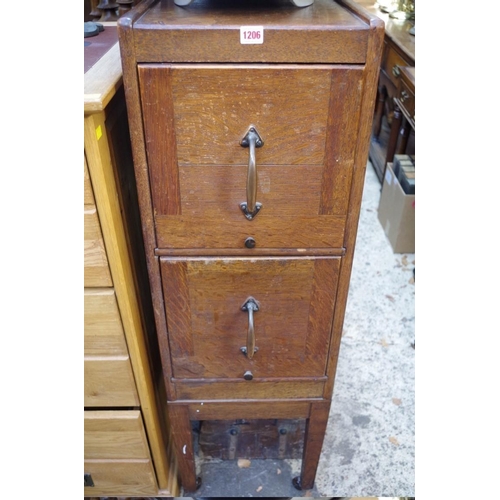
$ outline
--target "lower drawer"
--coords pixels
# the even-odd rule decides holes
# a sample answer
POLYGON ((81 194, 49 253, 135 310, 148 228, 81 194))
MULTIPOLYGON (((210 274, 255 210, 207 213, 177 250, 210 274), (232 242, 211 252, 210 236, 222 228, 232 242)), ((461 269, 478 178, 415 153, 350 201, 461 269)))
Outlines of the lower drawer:
POLYGON ((104 495, 124 495, 131 496, 157 494, 157 486, 146 435, 140 411, 84 411, 84 453, 85 495, 91 496, 104 495))
POLYGON ((178 384, 185 380, 184 388, 195 398, 196 384, 217 381, 238 382, 246 395, 252 386, 257 391, 256 381, 263 388, 266 382, 278 390, 275 381, 292 378, 294 386, 289 389, 297 398, 295 382, 315 385, 315 393, 320 392, 326 370, 339 270, 341 259, 337 257, 257 258, 161 258, 161 270, 173 374, 178 384), (253 357, 247 354, 254 349, 253 357))
POLYGON ((84 496, 88 497, 101 496, 131 496, 156 495, 158 491, 155 478, 152 464, 150 460, 112 461, 85 460, 84 465, 84 472, 86 479, 84 490, 84 496), (93 486, 87 486, 87 484, 93 484, 93 486))

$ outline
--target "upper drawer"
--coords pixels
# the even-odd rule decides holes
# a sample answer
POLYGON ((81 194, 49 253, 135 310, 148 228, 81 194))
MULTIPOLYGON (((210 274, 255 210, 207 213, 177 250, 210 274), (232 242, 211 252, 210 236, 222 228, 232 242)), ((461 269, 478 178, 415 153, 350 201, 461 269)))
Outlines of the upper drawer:
POLYGON ((245 371, 251 371, 254 377, 253 384, 270 377, 277 379, 281 377, 320 377, 325 375, 340 262, 339 257, 261 258, 246 259, 233 257, 224 259, 208 258, 161 258, 161 270, 173 375, 175 379, 233 379, 244 381, 245 371), (258 351, 251 358, 240 350, 254 343, 258 351), (258 310, 250 312, 241 307, 253 301, 258 305, 258 310))
POLYGON ((246 237, 253 236, 260 247, 341 247, 357 142, 359 115, 362 91, 362 69, 357 67, 321 65, 302 66, 234 65, 230 66, 208 65, 200 67, 162 64, 139 66, 140 87, 146 137, 147 152, 158 245, 163 248, 241 248, 246 237), (249 174, 253 148, 241 144, 251 125, 255 128, 264 144, 254 150, 256 201, 263 206, 250 226, 240 208, 241 203, 248 202, 249 174), (303 238, 299 231, 307 231, 303 238))
POLYGON ((397 87, 400 78, 401 72, 400 68, 413 65, 411 61, 394 47, 392 44, 386 44, 385 52, 382 63, 382 69, 387 75, 393 84, 397 87))

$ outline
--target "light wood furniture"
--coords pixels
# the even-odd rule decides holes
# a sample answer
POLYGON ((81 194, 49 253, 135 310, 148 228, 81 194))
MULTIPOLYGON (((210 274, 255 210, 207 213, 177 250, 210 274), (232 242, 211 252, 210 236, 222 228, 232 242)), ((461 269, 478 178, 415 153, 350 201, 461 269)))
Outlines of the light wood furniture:
POLYGON ((381 183, 385 172, 386 164, 393 161, 394 154, 415 154, 415 130, 406 121, 402 120, 401 111, 394 99, 397 97, 399 84, 402 76, 402 67, 415 67, 415 36, 410 34, 411 28, 415 26, 415 20, 400 20, 394 19, 379 9, 375 0, 358 0, 356 1, 371 13, 385 22, 384 48, 378 85, 376 109, 374 115, 373 128, 369 155, 371 162, 381 183))
POLYGON ((170 417, 182 484, 187 492, 197 489, 191 420, 305 419, 306 425, 301 475, 293 480, 298 489, 312 488, 328 419, 347 296, 367 158, 384 31, 382 22, 350 1, 316 0, 312 6, 300 10, 286 1, 222 3, 195 0, 185 8, 176 7, 173 0, 145 0, 118 22, 127 102, 146 253, 170 417), (262 44, 241 44, 244 35, 258 32, 261 25, 262 44))
MULTIPOLYGON (((176 464, 169 445, 168 432, 158 385, 163 383, 154 372, 153 366, 156 341, 152 314, 148 312, 149 293, 140 295, 141 261, 133 240, 142 234, 134 228, 134 213, 137 209, 134 187, 129 135, 123 89, 119 48, 115 24, 104 24, 108 40, 114 29, 115 39, 84 75, 84 340, 84 451, 85 496, 176 496, 179 490, 176 475, 176 464)), ((86 40, 92 42, 99 37, 86 40)))

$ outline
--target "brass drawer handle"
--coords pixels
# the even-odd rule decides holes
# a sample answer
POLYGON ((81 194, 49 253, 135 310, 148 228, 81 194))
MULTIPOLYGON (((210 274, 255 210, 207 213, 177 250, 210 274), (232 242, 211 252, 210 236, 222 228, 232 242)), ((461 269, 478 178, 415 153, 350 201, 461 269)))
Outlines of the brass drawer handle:
POLYGON ((251 125, 247 133, 240 143, 241 147, 249 147, 249 157, 246 192, 247 196, 247 201, 240 204, 241 209, 248 220, 252 220, 257 214, 262 207, 261 203, 256 202, 257 188, 257 173, 255 147, 262 147, 264 143, 254 126, 251 125))
POLYGON ((397 78, 399 78, 401 74, 401 72, 400 68, 396 65, 394 65, 392 69, 392 71, 393 75, 397 78))
POLYGON ((241 347, 240 350, 250 359, 252 359, 254 354, 259 350, 255 345, 255 334, 253 314, 254 312, 259 311, 259 304, 253 297, 249 297, 246 301, 241 308, 242 311, 248 312, 248 322, 247 343, 246 347, 241 347))

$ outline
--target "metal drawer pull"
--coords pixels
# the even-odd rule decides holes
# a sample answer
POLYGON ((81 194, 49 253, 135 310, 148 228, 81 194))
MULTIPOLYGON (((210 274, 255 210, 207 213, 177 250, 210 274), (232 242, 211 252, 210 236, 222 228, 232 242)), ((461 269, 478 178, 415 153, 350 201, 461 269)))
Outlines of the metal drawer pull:
POLYGON ((254 354, 259 350, 255 345, 255 336, 253 314, 254 312, 259 311, 259 304, 253 297, 249 297, 246 301, 241 308, 242 311, 248 312, 248 322, 247 343, 246 347, 241 347, 240 350, 250 359, 252 359, 254 354))
POLYGON ((255 147, 261 148, 264 144, 264 143, 254 126, 250 126, 249 130, 240 143, 241 147, 249 147, 249 159, 247 175, 247 185, 246 187, 247 201, 240 204, 241 209, 248 220, 252 220, 257 214, 262 207, 261 203, 256 202, 257 188, 257 177, 255 147))
POLYGON ((401 72, 400 68, 396 65, 394 65, 392 69, 392 71, 393 75, 397 78, 399 78, 401 74, 401 72))

